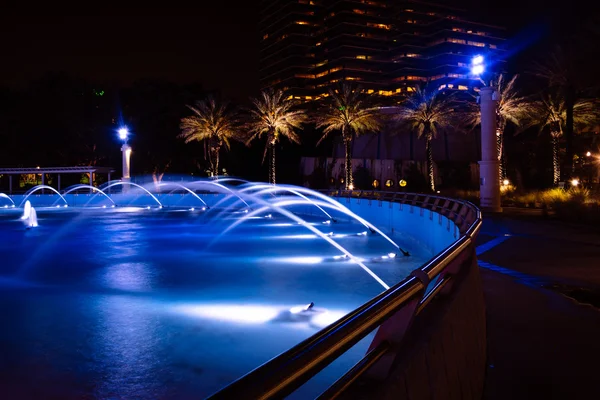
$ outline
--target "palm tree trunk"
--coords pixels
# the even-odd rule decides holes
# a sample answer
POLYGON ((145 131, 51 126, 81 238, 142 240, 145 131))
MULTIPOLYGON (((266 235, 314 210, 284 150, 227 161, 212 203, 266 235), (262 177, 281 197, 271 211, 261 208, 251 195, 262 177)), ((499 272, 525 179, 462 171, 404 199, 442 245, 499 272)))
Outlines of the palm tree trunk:
POLYGON ((269 175, 269 183, 274 184, 276 183, 276 161, 275 154, 276 156, 275 148, 275 144, 270 144, 269 147, 270 156, 269 175))
POLYGON ((211 149, 212 154, 211 159, 211 163, 212 175, 216 177, 217 176, 219 175, 219 160, 220 146, 215 146, 211 147, 211 149))
POLYGON ((565 122, 565 130, 564 134, 565 138, 566 156, 564 160, 564 167, 565 181, 569 181, 573 172, 573 163, 574 153, 573 149, 574 123, 573 115, 574 111, 575 95, 575 91, 571 84, 566 87, 565 100, 566 115, 565 122))
POLYGON ((497 129, 496 133, 497 141, 496 145, 497 145, 498 158, 499 162, 499 178, 500 182, 502 182, 505 176, 504 159, 505 161, 503 150, 503 134, 501 129, 497 129))
POLYGON ((558 137, 553 135, 552 137, 553 159, 553 182, 555 186, 559 184, 560 178, 560 171, 559 148, 559 141, 558 137))
POLYGON ((350 190, 354 189, 352 171, 352 142, 350 137, 344 138, 345 150, 345 185, 346 190, 350 190))
POLYGON ((427 164, 428 178, 431 190, 435 191, 434 169, 433 160, 432 147, 431 142, 432 144, 432 138, 430 134, 428 134, 426 138, 426 146, 427 160, 427 164))

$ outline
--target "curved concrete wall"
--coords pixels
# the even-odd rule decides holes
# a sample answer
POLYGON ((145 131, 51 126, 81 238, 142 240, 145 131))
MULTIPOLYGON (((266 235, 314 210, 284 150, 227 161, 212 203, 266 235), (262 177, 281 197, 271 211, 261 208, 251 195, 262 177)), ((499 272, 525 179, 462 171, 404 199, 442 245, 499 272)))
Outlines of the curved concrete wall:
POLYGON ((393 232, 409 232, 412 237, 434 254, 439 253, 458 239, 459 232, 455 223, 439 213, 409 205, 376 200, 369 200, 354 198, 341 198, 336 200, 364 219, 385 230, 393 232))

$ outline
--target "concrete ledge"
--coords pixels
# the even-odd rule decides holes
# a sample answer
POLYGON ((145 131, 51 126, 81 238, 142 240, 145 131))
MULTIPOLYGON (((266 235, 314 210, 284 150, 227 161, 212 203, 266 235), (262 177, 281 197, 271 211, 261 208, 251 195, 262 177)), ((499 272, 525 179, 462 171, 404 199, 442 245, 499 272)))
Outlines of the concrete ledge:
POLYGON ((473 248, 472 254, 458 275, 453 277, 452 285, 445 286, 444 290, 422 313, 417 316, 402 343, 396 351, 396 356, 389 375, 384 380, 363 377, 347 392, 344 398, 361 399, 481 399, 483 394, 486 366, 486 316, 481 279, 473 248))

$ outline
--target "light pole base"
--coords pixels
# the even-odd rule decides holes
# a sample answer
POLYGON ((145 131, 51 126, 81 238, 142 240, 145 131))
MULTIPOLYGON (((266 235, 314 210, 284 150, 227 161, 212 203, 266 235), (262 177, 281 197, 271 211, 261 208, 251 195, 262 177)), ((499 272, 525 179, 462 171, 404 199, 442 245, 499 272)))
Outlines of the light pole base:
POLYGON ((484 211, 499 213, 502 212, 499 175, 499 160, 494 160, 492 161, 479 161, 480 169, 480 208, 484 211))

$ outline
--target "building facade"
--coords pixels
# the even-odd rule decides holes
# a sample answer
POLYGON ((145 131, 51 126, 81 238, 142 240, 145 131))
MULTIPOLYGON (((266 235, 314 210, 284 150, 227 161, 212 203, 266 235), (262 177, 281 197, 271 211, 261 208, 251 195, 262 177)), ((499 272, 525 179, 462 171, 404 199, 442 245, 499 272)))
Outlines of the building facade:
POLYGON ((471 20, 463 10, 419 1, 371 0, 264 0, 261 4, 261 54, 260 71, 262 88, 282 88, 297 100, 310 101, 326 96, 329 86, 341 81, 358 82, 367 92, 387 96, 394 96, 413 89, 417 84, 428 82, 449 90, 471 90, 482 86, 479 78, 470 74, 470 61, 474 55, 485 55, 487 60, 496 61, 488 67, 499 70, 503 57, 503 29, 471 20))

